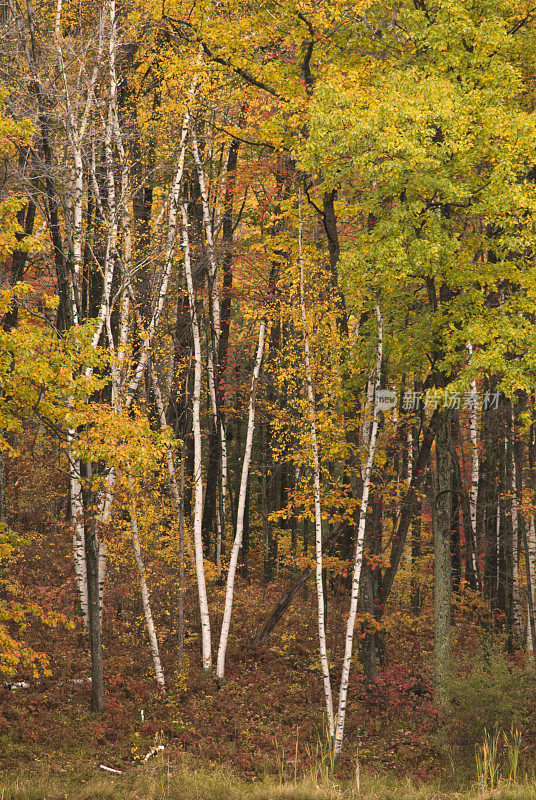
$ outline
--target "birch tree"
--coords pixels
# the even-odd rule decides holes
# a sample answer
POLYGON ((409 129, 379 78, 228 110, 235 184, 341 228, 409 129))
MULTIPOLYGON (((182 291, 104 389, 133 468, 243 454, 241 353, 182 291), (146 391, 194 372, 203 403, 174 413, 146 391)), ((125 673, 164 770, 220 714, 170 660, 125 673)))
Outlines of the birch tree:
POLYGON ((301 190, 300 188, 298 204, 299 222, 298 239, 299 291, 304 347, 304 365, 308 407, 312 458, 313 462, 313 478, 315 533, 315 574, 318 608, 318 629, 320 658, 326 708, 329 738, 331 743, 335 732, 335 726, 332 694, 326 638, 324 593, 322 575, 323 568, 322 547, 322 515, 320 491, 320 464, 317 440, 315 399, 307 321, 304 282, 304 265, 302 241, 302 221, 301 190))
MULTIPOLYGON (((208 312, 209 326, 207 360, 207 371, 209 394, 214 429, 219 443, 219 458, 212 452, 207 477, 207 494, 205 498, 206 504, 210 493, 212 499, 212 483, 216 480, 212 466, 216 461, 216 469, 219 461, 219 481, 221 492, 223 516, 219 512, 219 507, 216 502, 217 535, 216 540, 216 566, 221 566, 222 527, 225 523, 225 500, 227 476, 227 452, 226 433, 219 401, 219 344, 221 332, 221 317, 218 281, 218 261, 215 248, 213 224, 211 216, 205 171, 201 158, 195 125, 191 126, 192 148, 201 198, 203 220, 209 265, 207 277, 208 312)), ((209 507, 205 509, 204 516, 210 516, 213 510, 209 507)))
POLYGON ((376 368, 375 373, 375 393, 373 403, 373 411, 367 458, 363 473, 363 489, 359 517, 354 565, 351 588, 350 606, 346 629, 345 645, 341 675, 333 751, 335 756, 339 755, 342 749, 347 703, 348 688, 352 654, 354 632, 358 601, 360 580, 363 557, 363 545, 373 465, 376 449, 379 416, 378 397, 380 386, 383 351, 383 320, 379 305, 375 307, 378 335, 376 368))
POLYGON ((244 525, 244 519, 249 471, 251 460, 255 420, 255 401, 256 391, 261 369, 266 339, 267 321, 264 316, 260 323, 256 355, 252 377, 249 397, 247 429, 238 500, 236 530, 230 557, 230 561, 227 576, 224 611, 217 657, 217 668, 216 673, 218 680, 223 681, 225 670, 225 658, 232 612, 235 577, 240 548, 242 544, 244 525))
POLYGON ((165 680, 160 657, 158 643, 150 601, 149 593, 147 585, 146 576, 140 545, 136 506, 132 497, 129 512, 135 561, 138 570, 143 610, 145 618, 150 647, 157 685, 162 692, 165 693, 165 680))
POLYGON ((193 533, 201 624, 202 644, 202 662, 203 670, 208 673, 212 670, 211 637, 210 621, 205 578, 202 532, 203 496, 201 422, 200 418, 201 406, 202 358, 200 329, 196 305, 196 299, 192 273, 190 254, 187 207, 184 203, 181 207, 182 219, 184 258, 184 266, 189 302, 194 352, 194 383, 192 403, 193 418, 192 427, 194 442, 194 489, 195 495, 193 525, 193 533))
POLYGON ((528 536, 525 536, 525 551, 527 578, 527 626, 527 651, 531 655, 532 659, 536 661, 536 642, 533 633, 535 626, 535 616, 534 611, 536 603, 536 593, 535 589, 536 583, 536 527, 534 517, 531 517, 528 536))
POLYGON ((518 642, 523 642, 523 630, 519 584, 519 551, 518 544, 520 536, 519 524, 518 493, 518 486, 520 486, 522 495, 522 474, 519 481, 516 472, 515 443, 516 431, 514 410, 513 405, 510 423, 510 432, 512 441, 508 444, 508 430, 505 439, 506 459, 510 459, 511 479, 511 508, 512 526, 511 530, 512 542, 511 546, 512 558, 512 620, 515 637, 518 642))

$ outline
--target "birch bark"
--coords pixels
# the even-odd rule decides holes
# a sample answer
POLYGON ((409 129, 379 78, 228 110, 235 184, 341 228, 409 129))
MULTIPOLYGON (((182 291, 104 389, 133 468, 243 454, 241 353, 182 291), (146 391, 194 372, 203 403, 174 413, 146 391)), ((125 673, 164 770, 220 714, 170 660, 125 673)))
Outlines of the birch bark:
MULTIPOLYGON (((165 264, 156 302, 140 359, 135 373, 129 382, 123 371, 128 334, 129 304, 127 291, 123 296, 121 306, 119 339, 117 354, 113 353, 113 400, 115 412, 120 414, 131 405, 145 370, 155 331, 158 325, 166 297, 176 243, 177 212, 184 168, 185 151, 190 117, 188 108, 183 118, 178 162, 170 195, 165 264)), ((130 287, 132 250, 130 213, 127 196, 128 180, 128 166, 117 115, 115 66, 115 1, 110 0, 111 37, 110 56, 113 60, 110 69, 111 81, 115 87, 110 93, 107 135, 114 136, 120 157, 121 171, 121 220, 124 236, 124 262, 123 266, 126 288, 130 287)), ((115 471, 113 467, 107 471, 106 486, 99 500, 99 512, 97 520, 100 529, 109 521, 113 499, 115 480, 115 471)), ((106 321, 109 346, 114 352, 114 346, 110 325, 109 291, 106 297, 106 285, 99 315, 99 323, 92 342, 95 348, 98 344, 103 325, 106 321)), ((106 569, 106 550, 104 540, 99 538, 98 546, 99 558, 99 593, 101 613, 106 569)), ((117 232, 117 209, 115 203, 115 182, 113 193, 113 214, 115 237, 117 232)), ((189 100, 194 96, 198 74, 194 74, 189 92, 189 100)), ((109 184, 116 179, 108 172, 109 184)), ((111 239, 109 235, 107 250, 108 254, 111 239)), ((111 221, 111 206, 109 205, 111 221)))
POLYGON ((142 598, 142 602, 155 674, 156 681, 161 691, 165 694, 165 680, 160 657, 158 644, 147 584, 145 569, 142 556, 139 538, 139 533, 136 508, 133 500, 129 511, 135 560, 138 571, 142 598))
POLYGON ((210 398, 215 430, 219 436, 220 456, 220 486, 222 498, 221 508, 222 513, 216 513, 217 526, 216 551, 216 566, 221 567, 222 530, 225 523, 225 507, 227 456, 226 449, 226 431, 219 407, 218 388, 219 376, 218 372, 219 358, 219 345, 221 330, 221 319, 220 300, 218 280, 218 262, 214 242, 214 237, 205 172, 200 155, 195 125, 191 125, 191 132, 192 149, 197 173, 202 205, 203 219, 209 264, 208 285, 210 330, 208 356, 208 377, 210 398))
POLYGON ((247 488, 253 441, 255 417, 255 402, 256 390, 262 364, 266 337, 267 322, 266 318, 262 318, 260 325, 257 349, 250 391, 246 440, 239 492, 237 515, 236 530, 231 553, 226 585, 225 603, 217 659, 216 675, 220 681, 224 680, 226 651, 232 611, 235 575, 238 562, 239 551, 242 544, 247 488))
MULTIPOLYGON (((76 294, 76 283, 80 270, 82 251, 82 211, 83 189, 83 171, 81 143, 85 128, 85 123, 78 131, 71 104, 60 36, 62 5, 62 0, 58 0, 56 7, 54 35, 59 71, 64 83, 67 139, 71 147, 74 162, 73 171, 73 188, 70 206, 73 219, 70 234, 70 243, 73 259, 74 282, 72 282, 70 295, 72 324, 76 325, 79 321, 78 304, 76 294)), ((88 588, 85 546, 84 505, 80 461, 74 456, 72 445, 76 432, 72 430, 68 432, 69 449, 71 518, 73 532, 73 551, 76 592, 86 631, 89 625, 88 588)), ((89 104, 83 117, 86 121, 89 110, 89 104)))
POLYGON ((311 451, 313 462, 313 481, 315 524, 315 570, 318 610, 318 629, 320 658, 330 742, 334 740, 335 725, 332 694, 326 638, 325 619, 325 606, 322 573, 323 568, 322 541, 322 516, 320 492, 320 467, 316 427, 316 413, 313 378, 310 354, 304 286, 304 267, 302 238, 301 190, 299 196, 299 208, 298 257, 300 276, 300 303, 303 333, 305 378, 307 393, 311 447, 311 451))
POLYGON ((200 415, 202 364, 201 343, 190 257, 188 230, 188 219, 186 205, 181 206, 183 229, 184 261, 185 273, 188 293, 194 350, 194 378, 193 401, 194 473, 195 501, 194 508, 193 532, 201 623, 202 643, 202 664, 205 672, 211 672, 212 668, 210 618, 209 613, 204 569, 202 531, 203 497, 202 464, 202 449, 200 415))
MULTIPOLYGON (((161 317, 167 292, 175 252, 178 212, 182 182, 187 138, 190 126, 190 111, 188 107, 183 118, 179 150, 179 158, 170 193, 166 245, 163 271, 153 313, 149 322, 143 346, 134 375, 128 384, 125 407, 129 407, 131 404, 145 370, 152 345, 155 332, 161 317)), ((190 86, 188 99, 190 103, 197 87, 197 73, 195 73, 190 86)), ((198 60, 200 64, 202 50, 200 50, 198 60)))
MULTIPOLYGON (((519 550, 518 546, 519 538, 519 524, 517 490, 518 482, 518 477, 516 471, 516 461, 514 453, 514 444, 512 439, 512 445, 509 449, 507 441, 505 442, 506 450, 506 457, 511 456, 511 471, 512 484, 511 488, 512 496, 512 504, 511 508, 512 516, 512 577, 513 581, 512 590, 512 612, 514 633, 517 641, 522 643, 523 639, 523 631, 520 596, 519 589, 519 550)), ((515 415, 512 407, 511 432, 512 438, 515 439, 515 415)))
MULTIPOLYGON (((85 547, 84 508, 82 486, 80 471, 80 463, 78 459, 70 457, 70 491, 71 521, 73 532, 73 550, 76 594, 86 631, 89 624, 88 592, 85 547)), ((72 441, 72 432, 68 432, 69 440, 72 441)))
POLYGON ((202 205, 205 234, 209 263, 209 294, 214 326, 214 333, 216 341, 215 351, 217 352, 217 344, 219 340, 220 332, 220 307, 218 285, 218 266, 214 244, 212 224, 204 171, 200 156, 195 125, 191 125, 191 135, 192 149, 197 172, 202 205))
POLYGON ((383 351, 383 321, 380 309, 377 304, 376 311, 378 334, 377 356, 375 382, 376 391, 374 396, 373 417, 370 432, 367 460, 363 474, 363 490, 360 510, 354 567, 352 582, 350 609, 346 628, 345 649, 341 677, 333 750, 336 757, 341 752, 343 740, 347 698, 353 643, 354 631, 358 600, 360 579, 363 555, 363 545, 373 463, 375 454, 377 437, 379 412, 378 405, 378 392, 380 388, 381 370, 383 351))
MULTIPOLYGON (((477 390, 476 381, 472 380, 470 386, 471 397, 470 410, 470 436, 472 452, 471 475, 471 484, 469 500, 473 542, 472 551, 473 570, 476 577, 477 584, 477 588, 480 589, 480 571, 478 568, 477 560, 479 550, 477 536, 477 515, 479 472, 478 432, 477 421, 477 390)), ((473 350, 470 340, 467 344, 467 350, 471 358, 473 350)))
POLYGON ((527 576, 528 580, 527 592, 528 596, 527 611, 527 650, 534 660, 536 660, 536 641, 533 632, 535 626, 534 621, 534 612, 536 597, 535 587, 536 565, 536 529, 534 516, 532 517, 529 526, 529 532, 526 543, 527 576))

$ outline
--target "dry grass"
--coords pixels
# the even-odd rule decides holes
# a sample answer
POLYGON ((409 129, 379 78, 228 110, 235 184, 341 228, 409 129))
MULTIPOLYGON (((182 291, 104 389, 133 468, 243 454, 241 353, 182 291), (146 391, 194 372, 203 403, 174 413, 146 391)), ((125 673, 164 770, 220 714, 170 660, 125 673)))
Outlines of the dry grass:
POLYGON ((355 787, 330 781, 318 785, 306 777, 296 782, 281 783, 271 780, 245 782, 218 767, 213 770, 196 769, 185 764, 173 772, 165 765, 150 768, 140 767, 122 775, 111 775, 100 772, 84 777, 74 774, 60 774, 52 768, 31 774, 14 776, 0 775, 0 800, 214 800, 536 800, 536 784, 528 781, 519 786, 512 786, 505 783, 492 792, 482 792, 476 789, 462 792, 453 792, 431 785, 417 787, 408 781, 364 775, 359 793, 355 787))

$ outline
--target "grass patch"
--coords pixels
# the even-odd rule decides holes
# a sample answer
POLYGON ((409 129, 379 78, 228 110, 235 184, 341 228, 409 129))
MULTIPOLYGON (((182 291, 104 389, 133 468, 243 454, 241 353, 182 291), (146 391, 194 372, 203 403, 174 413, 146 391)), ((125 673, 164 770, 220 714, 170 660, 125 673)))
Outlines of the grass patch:
POLYGON ((457 800, 536 800, 536 783, 527 780, 517 787, 501 782, 494 791, 483 791, 477 788, 460 792, 452 792, 437 785, 416 786, 410 780, 400 780, 393 777, 363 776, 359 792, 355 786, 330 780, 318 785, 309 777, 285 783, 273 779, 242 781, 229 771, 221 768, 199 769, 185 763, 178 769, 138 767, 122 775, 111 775, 100 772, 77 774, 62 774, 52 768, 32 774, 21 774, 16 776, 0 775, 0 800, 126 800, 243 800, 457 800))

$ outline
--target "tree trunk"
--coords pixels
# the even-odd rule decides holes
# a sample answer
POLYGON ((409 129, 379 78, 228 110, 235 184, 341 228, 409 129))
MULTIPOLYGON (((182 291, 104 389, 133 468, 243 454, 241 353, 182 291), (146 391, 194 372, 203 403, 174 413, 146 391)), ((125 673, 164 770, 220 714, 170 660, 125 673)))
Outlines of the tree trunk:
POLYGON ((535 588, 536 584, 536 528, 534 516, 530 521, 528 538, 525 530, 524 544, 527 580, 527 649, 533 660, 536 660, 536 631, 535 610, 536 592, 535 588))
POLYGON ((478 495, 477 518, 482 519, 484 538, 484 571, 483 588, 484 598, 489 602, 491 611, 497 606, 498 572, 497 524, 498 510, 498 486, 497 463, 498 433, 496 423, 492 418, 491 412, 482 413, 482 454, 478 495))
POLYGON ((322 539, 322 518, 320 488, 320 466, 316 427, 316 414, 313 377, 311 362, 304 289, 304 268, 302 244, 301 190, 299 200, 299 253, 300 283, 300 301, 304 347, 304 362, 308 409, 311 446, 313 465, 313 480, 315 535, 315 572, 317 595, 318 613, 317 617, 321 668, 324 688, 324 696, 326 707, 329 741, 333 740, 335 729, 333 705, 326 638, 325 619, 325 610, 323 574, 322 539))
MULTIPOLYGON (((370 619, 375 620, 374 583, 370 560, 373 549, 374 530, 377 517, 375 506, 382 507, 375 496, 370 503, 374 511, 367 520, 364 542, 364 551, 368 551, 363 561, 361 578, 360 595, 360 610, 369 615, 370 619)), ((365 679, 369 682, 374 681, 378 674, 378 654, 376 644, 376 636, 374 631, 365 630, 360 645, 360 655, 365 679)))
POLYGON ((88 585, 85 546, 85 535, 83 495, 79 460, 71 457, 70 462, 70 502, 73 545, 73 552, 76 594, 77 601, 85 628, 88 629, 89 623, 88 594, 88 585))
POLYGON ((139 538, 136 509, 132 501, 132 507, 129 512, 133 541, 134 556, 139 576, 143 610, 146 622, 149 641, 157 685, 162 692, 165 693, 165 680, 159 653, 159 649, 150 602, 139 538))
MULTIPOLYGON (((99 545, 96 527, 96 514, 92 511, 85 516, 85 535, 84 539, 87 570, 89 633, 89 644, 91 660, 91 678, 92 682, 91 695, 91 711, 99 714, 104 711, 104 688, 103 655, 101 633, 101 618, 99 596, 99 545)), ((88 464, 88 500, 92 495, 92 467, 88 464)), ((91 508, 92 504, 86 502, 86 509, 91 508)))
POLYGON ((367 462, 363 474, 363 490, 359 518, 354 568, 352 580, 350 609, 346 628, 345 647, 341 677, 334 743, 333 750, 335 757, 341 752, 343 740, 347 697, 353 645, 353 640, 363 554, 363 543, 373 463, 375 455, 379 413, 377 394, 380 386, 383 349, 383 322, 379 306, 376 306, 376 313, 378 329, 378 347, 376 369, 376 391, 374 399, 374 409, 369 441, 367 462))
MULTIPOLYGON (((178 642, 177 665, 179 673, 183 666, 185 636, 184 615, 184 603, 186 587, 185 574, 185 553, 184 520, 184 514, 182 504, 179 519, 179 584, 178 589, 179 593, 178 602, 178 629, 177 638, 178 642)), ((180 476, 180 497, 184 498, 184 464, 185 460, 184 449, 184 443, 181 447, 180 476)))
POLYGON ((512 439, 511 423, 512 419, 512 410, 509 402, 507 406, 500 414, 502 446, 500 450, 500 483, 501 487, 499 508, 500 512, 500 519, 499 564, 500 606, 504 613, 504 628, 507 652, 512 653, 514 646, 513 613, 513 504, 512 439))
POLYGON ((436 469, 434 543, 434 647, 435 677, 440 699, 444 703, 446 699, 446 682, 450 669, 451 588, 451 555, 450 551, 452 503, 451 458, 451 410, 443 407, 438 415, 436 442, 436 469))
POLYGON ((242 539, 244 526, 244 516, 250 464, 252 451, 255 417, 255 396, 261 368, 264 351, 267 323, 264 317, 260 324, 258 343, 254 368, 252 376, 249 402, 247 430, 238 501, 236 531, 231 553, 226 585, 225 603, 217 659, 217 667, 216 672, 218 680, 223 681, 225 672, 225 659, 232 612, 235 576, 242 539))
POLYGON ((210 617, 209 614, 203 558, 202 524, 203 504, 202 457, 201 423, 200 418, 202 363, 200 332, 196 307, 196 301, 191 266, 188 233, 188 219, 186 206, 182 205, 183 234, 184 238, 184 265, 189 299, 195 364, 194 375, 193 401, 193 428, 194 450, 193 480, 194 484, 194 509, 193 532, 201 624, 202 642, 202 664, 204 672, 212 672, 210 617))
POLYGON ((522 498, 523 475, 519 476, 522 479, 518 482, 516 466, 515 449, 516 432, 515 425, 515 417, 512 408, 512 435, 513 441, 509 449, 511 487, 512 541, 512 606, 513 630, 516 641, 519 646, 523 641, 523 630, 521 606, 519 587, 519 557, 521 540, 519 520, 518 485, 520 486, 522 498))
POLYGON ((414 614, 419 614, 421 610, 421 585, 419 573, 420 569, 421 547, 422 502, 418 501, 415 506, 415 511, 411 528, 411 578, 410 601, 411 608, 414 614))

